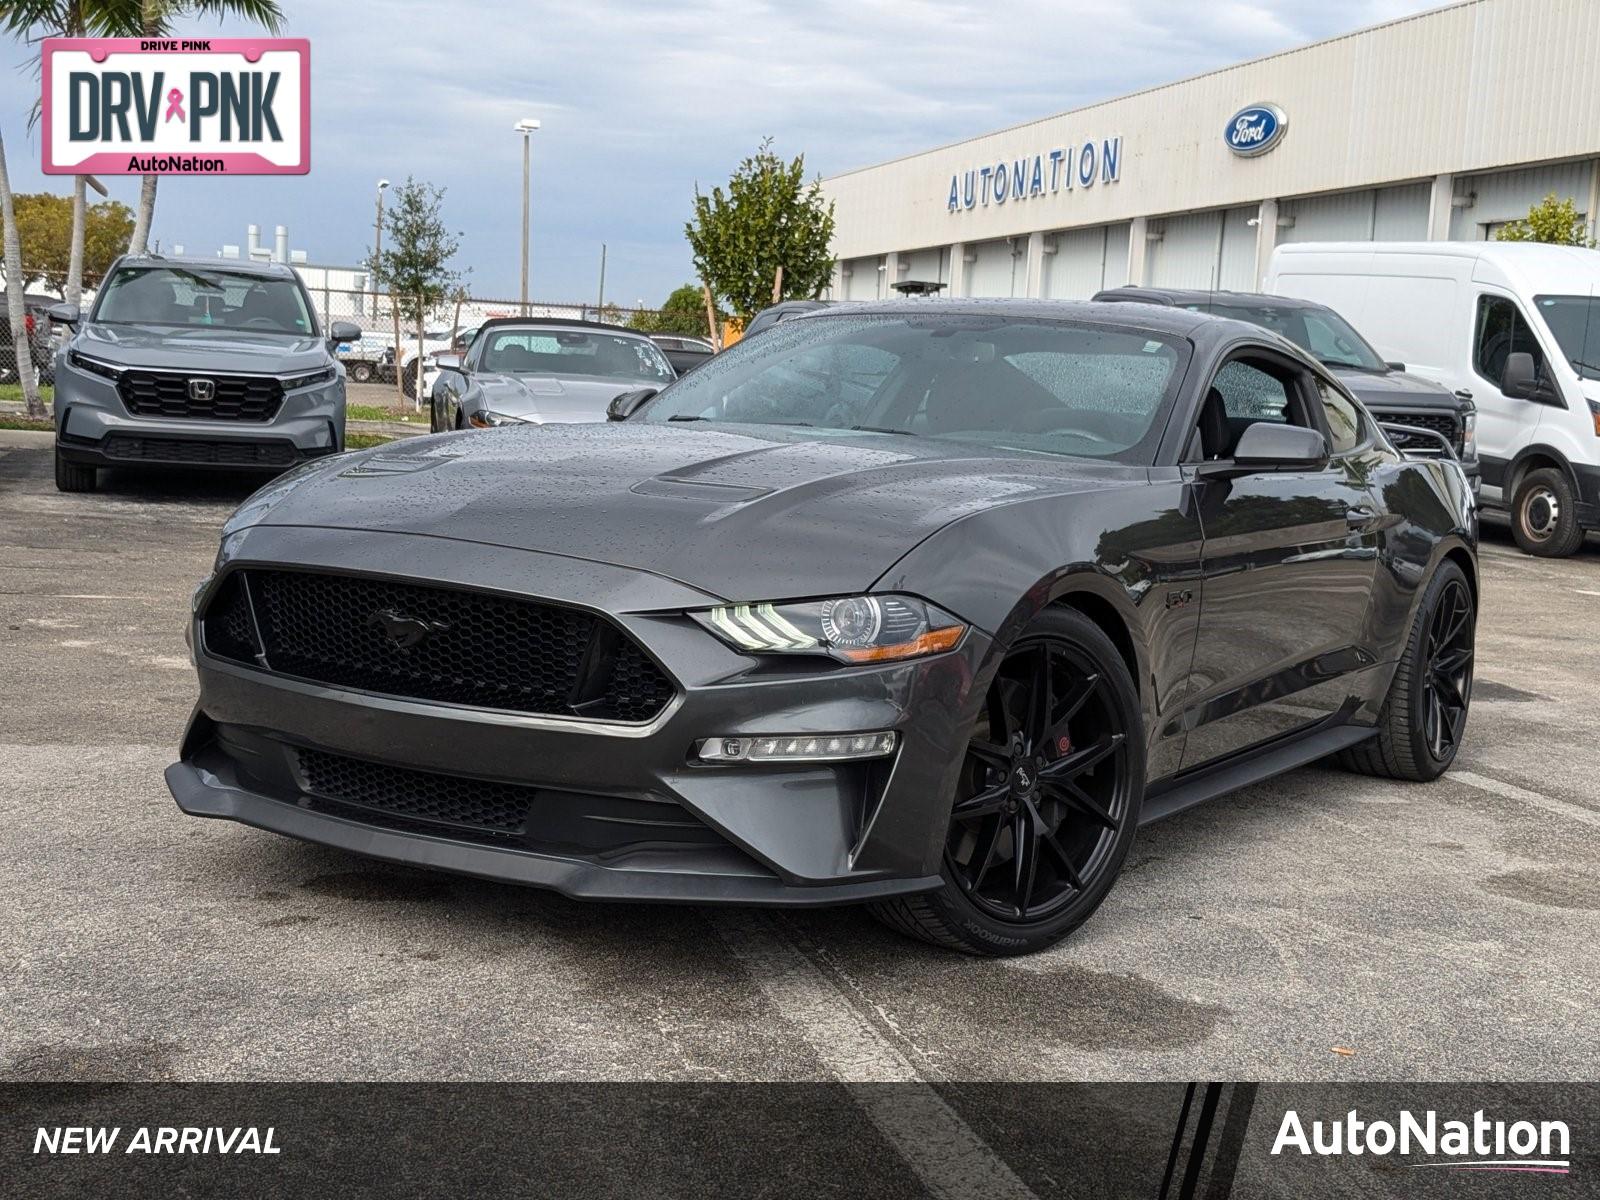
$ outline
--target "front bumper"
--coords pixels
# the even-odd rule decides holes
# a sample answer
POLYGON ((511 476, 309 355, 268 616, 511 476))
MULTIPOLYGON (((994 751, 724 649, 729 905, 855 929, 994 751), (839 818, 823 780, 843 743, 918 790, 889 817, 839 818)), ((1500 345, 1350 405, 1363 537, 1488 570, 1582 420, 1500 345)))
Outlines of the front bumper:
POLYGON ((286 393, 277 415, 270 421, 234 421, 131 416, 112 382, 64 364, 56 378, 56 446, 62 457, 71 462, 102 467, 189 466, 216 469, 283 470, 306 460, 343 451, 346 401, 343 378, 286 393))
POLYGON ((978 696, 973 683, 990 641, 976 630, 948 654, 908 663, 866 668, 820 666, 797 673, 739 655, 678 613, 715 599, 681 584, 637 571, 550 555, 405 535, 257 526, 230 540, 230 566, 284 566, 386 575, 404 561, 407 580, 509 592, 603 612, 650 652, 679 686, 679 695, 649 723, 628 724, 483 710, 341 689, 267 673, 208 655, 198 625, 191 630, 202 691, 179 761, 166 772, 170 790, 185 813, 227 819, 385 859, 555 890, 580 898, 797 905, 838 904, 937 889, 949 800, 978 696), (303 769, 307 754, 330 754, 368 770, 531 789, 525 826, 515 836, 486 839, 436 821, 396 820, 327 800, 303 769), (895 757, 857 763, 710 765, 694 760, 693 745, 705 736, 848 732, 897 729, 902 741, 895 757))

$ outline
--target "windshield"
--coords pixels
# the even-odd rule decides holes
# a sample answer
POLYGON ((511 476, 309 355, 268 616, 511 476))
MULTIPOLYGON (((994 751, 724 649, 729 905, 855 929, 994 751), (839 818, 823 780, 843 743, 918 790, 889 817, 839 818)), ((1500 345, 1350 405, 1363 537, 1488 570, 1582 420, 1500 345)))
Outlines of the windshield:
POLYGON ((674 372, 654 344, 645 339, 590 332, 548 329, 514 329, 494 331, 481 346, 478 369, 487 372, 567 378, 590 378, 633 381, 664 386, 675 378, 674 372))
POLYGON ((1326 365, 1381 372, 1387 369, 1381 357, 1345 320, 1332 310, 1296 307, 1277 307, 1269 304, 1249 305, 1207 304, 1186 307, 1246 322, 1275 332, 1287 338, 1326 365))
POLYGON ((1535 306, 1572 366, 1581 379, 1600 380, 1600 298, 1588 296, 1535 296, 1535 306))
POLYGON ((786 322, 709 360, 652 402, 640 416, 646 421, 697 421, 810 427, 817 436, 860 432, 915 435, 993 447, 1141 462, 1150 461, 1188 356, 1187 342, 1148 332, 1019 316, 932 313, 923 308, 917 315, 827 315, 786 322))
POLYGON ((125 267, 114 272, 102 285, 92 320, 102 323, 192 327, 214 327, 306 336, 315 334, 315 324, 301 288, 294 281, 206 267, 183 268, 175 267, 125 267))

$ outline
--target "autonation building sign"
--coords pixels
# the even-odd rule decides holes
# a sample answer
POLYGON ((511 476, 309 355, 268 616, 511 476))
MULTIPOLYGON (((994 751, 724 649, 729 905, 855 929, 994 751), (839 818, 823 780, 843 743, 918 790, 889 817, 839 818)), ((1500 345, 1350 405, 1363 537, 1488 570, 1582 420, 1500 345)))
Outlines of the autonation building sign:
POLYGON ((1119 181, 1123 138, 1115 137, 1042 152, 959 171, 951 175, 948 194, 948 209, 952 212, 1027 200, 1046 195, 1092 187, 1098 182, 1109 184, 1119 181))

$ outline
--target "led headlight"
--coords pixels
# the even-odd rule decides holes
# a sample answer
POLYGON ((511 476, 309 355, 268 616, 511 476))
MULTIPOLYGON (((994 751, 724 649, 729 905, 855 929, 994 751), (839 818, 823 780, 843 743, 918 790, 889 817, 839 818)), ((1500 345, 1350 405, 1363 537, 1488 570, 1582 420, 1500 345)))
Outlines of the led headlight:
POLYGON ((68 356, 69 363, 74 367, 89 373, 114 381, 118 379, 123 372, 123 368, 88 357, 73 349, 68 356))
POLYGON ((286 390, 293 390, 328 382, 336 377, 336 368, 329 367, 318 371, 294 377, 287 377, 282 379, 282 387, 286 390))
POLYGON ((689 615, 734 648, 750 653, 827 655, 843 661, 857 663, 899 660, 934 654, 951 649, 959 642, 967 627, 951 615, 918 598, 891 595, 843 597, 812 601, 721 606, 689 615))
POLYGON ((474 427, 481 428, 539 422, 512 415, 499 413, 487 410, 478 410, 468 415, 468 424, 474 427))

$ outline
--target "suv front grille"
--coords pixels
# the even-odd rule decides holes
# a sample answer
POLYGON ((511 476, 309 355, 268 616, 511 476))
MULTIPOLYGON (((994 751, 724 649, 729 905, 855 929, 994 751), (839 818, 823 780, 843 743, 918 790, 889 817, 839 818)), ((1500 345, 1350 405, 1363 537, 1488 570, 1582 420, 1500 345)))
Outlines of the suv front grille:
MULTIPOLYGON (((1387 424, 1400 424, 1429 430, 1443 436, 1459 457, 1463 449, 1463 431, 1460 421, 1454 414, 1437 412, 1415 413, 1387 413, 1375 414, 1380 422, 1387 424)), ((1412 442, 1422 446, 1424 439, 1393 432, 1390 436, 1398 449, 1409 449, 1412 442)))
POLYGON ((633 722, 649 720, 661 712, 673 695, 673 684, 636 643, 609 622, 576 610, 497 594, 413 584, 390 579, 304 571, 247 569, 229 575, 208 607, 202 622, 206 647, 212 654, 284 675, 395 696, 519 712, 633 722))
POLYGON ((277 416, 284 395, 281 383, 277 378, 254 376, 208 376, 130 369, 122 373, 117 382, 118 393, 129 413, 136 416, 254 422, 268 422, 277 416), (212 384, 211 394, 203 400, 195 397, 189 384, 193 382, 212 384))
POLYGON ((229 466, 289 466, 298 461, 301 456, 292 443, 285 440, 199 439, 184 437, 155 437, 112 434, 105 439, 103 451, 108 458, 133 461, 229 466))

